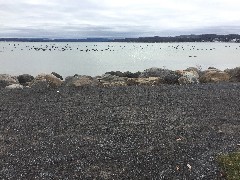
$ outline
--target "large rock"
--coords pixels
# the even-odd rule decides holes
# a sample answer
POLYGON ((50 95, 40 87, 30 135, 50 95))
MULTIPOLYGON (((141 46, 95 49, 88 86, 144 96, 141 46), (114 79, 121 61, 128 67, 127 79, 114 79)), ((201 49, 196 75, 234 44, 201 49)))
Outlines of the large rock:
POLYGON ((141 73, 140 71, 133 73, 128 71, 123 73, 123 77, 132 78, 138 78, 141 73))
POLYGON ((163 82, 163 80, 161 78, 157 77, 151 77, 147 78, 128 78, 126 83, 127 83, 128 86, 141 85, 153 86, 162 84, 163 82))
POLYGON ((97 79, 93 78, 90 76, 84 76, 77 75, 73 76, 69 76, 65 78, 65 80, 64 85, 67 86, 72 86, 76 87, 85 86, 95 86, 99 85, 99 81, 97 79))
POLYGON ((33 82, 34 77, 28 74, 22 74, 24 75, 19 75, 17 78, 20 84, 23 85, 28 85, 32 80, 33 82))
POLYGON ((155 77, 159 77, 163 78, 168 75, 171 74, 172 74, 173 71, 166 69, 159 68, 153 67, 154 68, 150 68, 143 71, 143 72, 138 76, 142 78, 155 77))
POLYGON ((199 76, 198 73, 195 71, 191 70, 189 71, 184 71, 183 70, 182 75, 178 80, 178 81, 180 85, 193 84, 198 84, 199 82, 199 78, 198 80, 199 76))
POLYGON ((46 88, 51 87, 53 88, 58 87, 62 85, 63 81, 62 81, 58 78, 51 74, 41 74, 37 76, 36 76, 32 82, 30 83, 30 87, 37 88, 46 88))
POLYGON ((230 69, 226 69, 224 72, 228 73, 230 76, 230 81, 233 82, 240 82, 240 67, 235 67, 237 68, 230 69))
POLYGON ((112 71, 110 72, 106 72, 105 74, 115 75, 116 76, 121 77, 134 78, 138 78, 141 73, 142 72, 137 71, 139 72, 133 73, 129 71, 124 72, 118 71, 112 71))
POLYGON ((109 74, 105 74, 103 75, 99 78, 98 79, 101 84, 101 85, 106 86, 127 86, 127 79, 129 78, 125 77, 121 77, 114 75, 109 74))
POLYGON ((127 79, 127 77, 121 77, 114 75, 109 74, 105 74, 101 76, 100 81, 116 82, 121 81, 126 81, 127 79))
POLYGON ((197 73, 201 71, 201 69, 196 67, 189 67, 183 71, 189 71, 187 72, 193 71, 197 72, 197 73))
POLYGON ((151 69, 147 69, 142 72, 139 77, 141 78, 158 77, 162 79, 163 81, 161 82, 168 84, 178 84, 178 80, 180 77, 181 76, 174 71, 166 69, 158 68, 149 68, 151 69))
POLYGON ((163 78, 163 82, 166 84, 179 84, 178 80, 181 76, 177 73, 173 71, 170 72, 172 73, 170 73, 163 78))
POLYGON ((23 85, 17 84, 13 84, 8 86, 4 87, 7 89, 23 89, 23 85))
POLYGON ((204 74, 200 77, 199 81, 202 83, 211 83, 222 82, 226 82, 230 80, 230 75, 227 73, 219 70, 215 70, 211 69, 211 70, 204 71, 204 74))
POLYGON ((8 82, 1 80, 0 81, 0 88, 4 88, 9 85, 8 82))
POLYGON ((13 76, 6 74, 0 74, 0 88, 4 88, 9 85, 16 84, 18 84, 18 81, 16 77, 14 76, 13 76))
POLYGON ((193 70, 189 69, 185 69, 187 70, 177 70, 175 71, 178 75, 183 76, 191 75, 197 77, 195 78, 199 78, 199 73, 197 72, 200 72, 195 70, 191 69, 193 70))

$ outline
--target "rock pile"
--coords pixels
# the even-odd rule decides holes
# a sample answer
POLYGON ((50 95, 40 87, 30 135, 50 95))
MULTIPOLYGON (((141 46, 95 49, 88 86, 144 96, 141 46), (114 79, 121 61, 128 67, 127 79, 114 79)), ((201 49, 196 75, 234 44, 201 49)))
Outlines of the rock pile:
POLYGON ((34 77, 28 74, 24 74, 17 76, 13 76, 6 74, 0 74, 0 88, 15 89, 21 89, 26 87, 31 88, 45 89, 46 88, 56 88, 62 86, 82 87, 83 86, 100 86, 104 87, 119 86, 135 86, 140 85, 151 86, 155 86, 163 84, 174 84, 183 85, 203 83, 209 83, 232 82, 240 82, 240 66, 233 69, 226 69, 225 72, 210 66, 206 71, 201 71, 194 67, 190 67, 184 70, 178 70, 174 71, 166 69, 158 68, 150 68, 145 70, 141 72, 132 73, 128 71, 123 73, 119 71, 115 71, 108 72, 100 76, 93 77, 89 76, 75 74, 74 76, 67 76, 64 81, 62 76, 55 72, 53 72, 50 74, 40 74, 34 77))

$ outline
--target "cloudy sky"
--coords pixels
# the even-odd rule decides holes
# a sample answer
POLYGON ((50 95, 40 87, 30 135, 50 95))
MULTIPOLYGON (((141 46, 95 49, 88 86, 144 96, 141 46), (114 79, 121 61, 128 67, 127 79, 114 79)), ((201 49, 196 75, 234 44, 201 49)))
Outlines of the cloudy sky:
POLYGON ((214 33, 219 34, 240 33, 240 0, 0 0, 0 37, 37 37, 60 38, 76 38, 99 37, 115 38, 147 36, 171 36, 183 34, 191 34, 214 33))

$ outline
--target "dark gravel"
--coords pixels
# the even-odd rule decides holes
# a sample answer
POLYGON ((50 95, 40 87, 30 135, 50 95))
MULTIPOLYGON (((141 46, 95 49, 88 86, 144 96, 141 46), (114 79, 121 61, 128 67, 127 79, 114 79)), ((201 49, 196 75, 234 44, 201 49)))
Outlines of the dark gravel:
POLYGON ((0 90, 0 179, 123 179, 185 179, 189 180, 208 179, 222 179, 220 170, 216 162, 216 156, 220 153, 225 153, 240 150, 240 84, 207 84, 203 85, 180 86, 166 85, 151 87, 140 86, 136 87, 122 87, 100 88, 89 87, 81 88, 64 88, 45 90, 24 89, 20 90, 0 90))

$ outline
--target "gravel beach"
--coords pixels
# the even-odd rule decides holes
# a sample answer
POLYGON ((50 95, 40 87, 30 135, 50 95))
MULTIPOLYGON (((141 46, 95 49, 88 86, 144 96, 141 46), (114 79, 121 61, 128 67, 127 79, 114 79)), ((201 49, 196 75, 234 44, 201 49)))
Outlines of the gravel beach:
POLYGON ((173 85, 147 86, 115 87, 104 88, 98 87, 82 87, 78 88, 68 87, 63 87, 52 89, 37 89, 25 88, 21 90, 0 89, 0 179, 140 179, 168 179, 172 180, 183 179, 191 180, 206 179, 225 179, 216 161, 217 154, 240 151, 240 83, 222 83, 220 84, 201 84, 185 86, 173 85))

